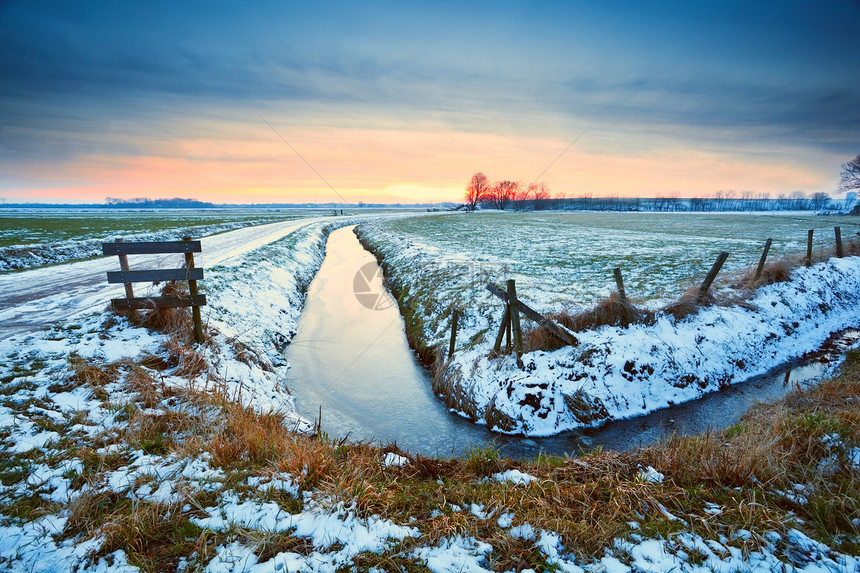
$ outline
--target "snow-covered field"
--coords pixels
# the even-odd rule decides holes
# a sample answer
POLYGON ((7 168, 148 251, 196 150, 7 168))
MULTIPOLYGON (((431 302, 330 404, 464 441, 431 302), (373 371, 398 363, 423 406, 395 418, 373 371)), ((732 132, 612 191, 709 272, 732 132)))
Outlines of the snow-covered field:
POLYGON ((101 243, 120 237, 128 241, 154 241, 177 240, 185 236, 200 237, 244 227, 280 220, 288 220, 308 216, 316 213, 230 212, 215 212, 210 214, 186 213, 172 211, 132 213, 126 211, 107 213, 103 212, 93 213, 67 209, 40 211, 0 211, 0 271, 18 270, 102 256, 101 243))
MULTIPOLYGON (((725 229, 713 228, 714 216, 702 228, 681 232, 698 220, 667 215, 651 217, 652 230, 630 231, 615 238, 603 228, 614 223, 614 214, 589 229, 579 220, 548 228, 545 214, 519 224, 503 215, 476 215, 448 221, 447 233, 429 231, 437 221, 408 220, 361 225, 361 236, 382 259, 394 291, 401 296, 401 306, 416 309, 412 322, 420 330, 419 336, 427 345, 447 348, 451 308, 461 308, 459 342, 453 359, 442 366, 434 388, 450 406, 475 421, 503 432, 542 436, 634 416, 688 400, 766 372, 819 347, 832 332, 860 324, 860 257, 833 259, 793 271, 792 280, 763 287, 741 304, 709 307, 681 321, 662 314, 654 325, 636 325, 626 328, 608 326, 577 334, 580 345, 549 352, 537 351, 524 354, 525 369, 518 369, 512 356, 488 359, 504 306, 483 288, 488 280, 503 285, 506 278, 516 278, 518 296, 546 314, 607 293, 614 261, 605 257, 605 252, 630 252, 626 277, 665 276, 646 270, 670 257, 676 269, 689 268, 679 257, 689 255, 710 263, 710 256, 732 244, 734 253, 747 244, 744 266, 756 258, 750 228, 772 217, 747 217, 749 224, 732 215, 725 229), (462 230, 470 219, 489 238, 483 240, 462 230), (663 254, 664 245, 673 241, 682 246, 663 254), (590 259, 592 266, 558 260, 590 259), (698 235, 706 228, 723 239, 698 235), (519 241, 510 241, 514 228, 519 241), (545 274, 540 266, 548 260, 545 274)), ((641 282, 627 290, 662 297, 674 283, 673 298, 681 294, 674 274, 671 281, 641 282)), ((803 219, 792 223, 797 234, 819 220, 803 219)), ((789 233, 776 223, 766 227, 775 238, 789 233)), ((643 303, 656 307, 654 298, 643 303)))
MULTIPOLYGON (((399 553, 402 541, 420 536, 417 524, 360 512, 348 501, 321 495, 316 488, 301 488, 302 474, 279 471, 260 474, 225 471, 209 453, 201 453, 199 439, 226 426, 225 406, 195 398, 215 389, 224 400, 238 402, 259 412, 280 411, 286 425, 301 433, 310 427, 292 413, 289 393, 281 382, 286 366, 279 357, 279 348, 293 336, 305 289, 322 259, 326 232, 351 220, 304 225, 280 240, 207 268, 205 320, 219 331, 201 353, 210 366, 199 371, 176 359, 168 336, 133 326, 127 320, 99 310, 79 313, 45 330, 12 336, 0 341, 0 569, 16 572, 136 571, 128 552, 145 555, 146 548, 117 545, 121 516, 109 514, 108 506, 154 518, 126 524, 143 539, 165 522, 183 524, 174 543, 193 548, 177 562, 179 571, 239 572, 348 570, 363 553, 399 553), (165 448, 153 428, 174 419, 187 419, 191 430, 173 436, 177 447, 165 448), (105 512, 102 527, 81 528, 83 507, 105 512), (297 541, 271 555, 265 543, 274 536, 297 541), (151 378, 158 399, 143 394, 135 377, 151 378), (104 380, 85 376, 88 367, 115 373, 104 380), (209 553, 209 537, 219 540, 209 553)), ((749 532, 705 538, 686 532, 667 538, 632 534, 619 539, 589 560, 578 559, 553 530, 534 527, 510 511, 499 514, 474 504, 447 509, 504 531, 512 539, 531 543, 544 562, 560 571, 858 571, 858 559, 837 553, 790 527, 782 531, 758 532, 764 540, 753 552, 740 549, 749 532)), ((453 533, 438 540, 411 543, 403 556, 432 571, 487 571, 494 548, 479 539, 453 533)), ((857 276, 854 261, 841 261, 809 270, 798 282, 813 293, 823 285, 823 275, 857 276)), ((511 470, 488 478, 498 489, 529 487, 535 477, 511 470)), ((660 488, 661 474, 643 467, 640 487, 660 488)), ((382 468, 411 463, 407 456, 379 454, 382 468)), ((408 256, 421 257, 424 251, 387 237, 408 256)), ((467 333, 481 329, 478 315, 469 315, 467 333)), ((771 300, 788 305, 792 299, 775 292, 771 300)), ((666 521, 684 519, 665 512, 666 521)))
POLYGON ((674 299, 689 286, 701 281, 721 250, 731 253, 721 272, 720 278, 757 264, 767 237, 774 240, 767 260, 772 261, 788 255, 805 254, 808 229, 814 230, 814 254, 819 257, 833 252, 835 226, 840 226, 844 241, 857 237, 860 226, 859 218, 844 216, 818 216, 809 213, 715 214, 667 213, 503 213, 488 211, 482 212, 393 220, 380 224, 381 228, 412 244, 420 245, 424 253, 441 258, 436 267, 451 262, 469 265, 472 275, 487 274, 502 279, 508 276, 516 279, 521 295, 548 312, 589 307, 615 289, 613 269, 618 266, 622 270, 628 296, 633 300, 651 303, 674 299))

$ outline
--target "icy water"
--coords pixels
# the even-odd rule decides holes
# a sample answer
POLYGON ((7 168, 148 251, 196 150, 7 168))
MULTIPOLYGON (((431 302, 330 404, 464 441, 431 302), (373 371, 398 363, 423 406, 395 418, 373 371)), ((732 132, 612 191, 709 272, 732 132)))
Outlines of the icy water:
MULTIPOLYGON (((598 429, 568 433, 549 438, 529 438, 496 434, 449 411, 432 393, 429 375, 407 345, 404 322, 394 301, 382 287, 382 273, 373 256, 361 246, 350 227, 333 231, 328 240, 325 260, 309 288, 305 307, 298 325, 298 333, 286 351, 291 367, 288 384, 300 414, 311 420, 321 417, 323 430, 335 439, 347 436, 351 440, 373 440, 384 444, 395 443, 405 451, 443 457, 462 455, 474 445, 494 444, 506 456, 524 458, 537 456, 541 451, 550 454, 576 453, 599 446, 612 450, 651 444, 670 433, 695 433, 734 424, 753 403, 780 397, 797 384, 805 386, 816 382, 825 370, 826 353, 805 364, 798 365, 710 394, 700 399, 629 420, 610 423, 598 429)), ((857 338, 856 330, 840 337, 849 340, 857 338)))

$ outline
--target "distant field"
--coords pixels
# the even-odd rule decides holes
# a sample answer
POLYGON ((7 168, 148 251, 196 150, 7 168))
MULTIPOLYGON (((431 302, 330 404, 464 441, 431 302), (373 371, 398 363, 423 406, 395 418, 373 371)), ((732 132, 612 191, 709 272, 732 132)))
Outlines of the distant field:
POLYGON ((562 299, 588 305, 614 289, 613 267, 622 267, 629 296, 640 299, 675 298, 682 288, 704 277, 720 250, 731 253, 722 274, 749 267, 757 262, 766 238, 773 238, 770 258, 805 252, 807 229, 815 229, 815 250, 832 249, 835 225, 841 227, 844 240, 855 237, 860 229, 860 218, 844 216, 821 216, 799 214, 581 213, 479 213, 390 220, 378 223, 378 227, 427 246, 431 252, 437 252, 441 260, 453 258, 472 264, 496 277, 513 276, 527 288, 531 298, 548 303, 562 299))
POLYGON ((107 211, 52 210, 43 212, 37 211, 18 211, 6 210, 0 212, 0 248, 12 246, 107 238, 119 234, 135 234, 159 232, 173 229, 216 226, 231 223, 240 226, 286 220, 322 214, 314 211, 270 211, 220 210, 211 212, 155 211, 137 211, 127 210, 107 211))
POLYGON ((249 226, 315 216, 332 214, 332 210, 280 210, 222 209, 210 211, 184 210, 82 210, 74 209, 22 210, 0 210, 0 272, 15 271, 91 258, 101 255, 101 243, 119 238, 134 241, 154 241, 175 240, 185 236, 197 238, 249 226))

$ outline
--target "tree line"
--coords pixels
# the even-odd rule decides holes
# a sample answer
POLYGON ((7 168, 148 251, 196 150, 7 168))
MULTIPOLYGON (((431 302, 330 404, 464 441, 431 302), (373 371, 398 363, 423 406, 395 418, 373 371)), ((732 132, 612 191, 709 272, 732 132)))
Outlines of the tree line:
MULTIPOLYGON (((810 195, 797 191, 772 197, 770 193, 755 193, 751 191, 720 190, 706 197, 681 198, 677 193, 651 198, 632 198, 616 196, 596 197, 586 193, 570 198, 563 192, 553 194, 545 182, 534 182, 526 185, 519 181, 505 180, 491 182, 483 172, 473 174, 466 187, 463 207, 474 212, 478 207, 485 208, 523 210, 554 210, 563 209, 576 210, 690 212, 733 211, 775 211, 806 210, 821 211, 831 208, 831 197, 827 193, 817 192, 810 195)), ((860 154, 852 160, 843 164, 838 191, 848 193, 860 191, 860 154)))
POLYGON ((500 210, 505 210, 510 206, 517 210, 522 210, 529 203, 545 201, 550 198, 550 188, 545 182, 534 182, 526 185, 519 181, 503 180, 491 183, 484 173, 478 172, 473 175, 466 189, 465 199, 468 210, 475 210, 478 205, 493 207, 500 210))

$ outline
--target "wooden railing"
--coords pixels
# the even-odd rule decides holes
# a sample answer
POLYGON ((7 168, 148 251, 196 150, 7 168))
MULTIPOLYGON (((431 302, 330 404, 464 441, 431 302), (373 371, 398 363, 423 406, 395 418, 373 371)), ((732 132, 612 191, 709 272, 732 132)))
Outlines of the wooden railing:
POLYGON ((108 282, 112 284, 124 283, 126 298, 112 299, 111 304, 116 312, 124 312, 147 309, 192 307, 195 341, 203 343, 203 333, 200 307, 207 304, 205 295, 199 295, 197 281, 203 279, 203 268, 194 267, 194 254, 202 252, 201 242, 187 237, 180 241, 156 242, 125 242, 120 238, 115 242, 102 244, 104 255, 118 255, 121 271, 107 272, 108 282), (167 254, 170 253, 185 253, 185 264, 183 268, 163 269, 131 270, 129 266, 128 255, 147 254, 167 254), (135 297, 132 284, 136 282, 162 282, 165 281, 188 281, 190 295, 141 297, 135 297))

